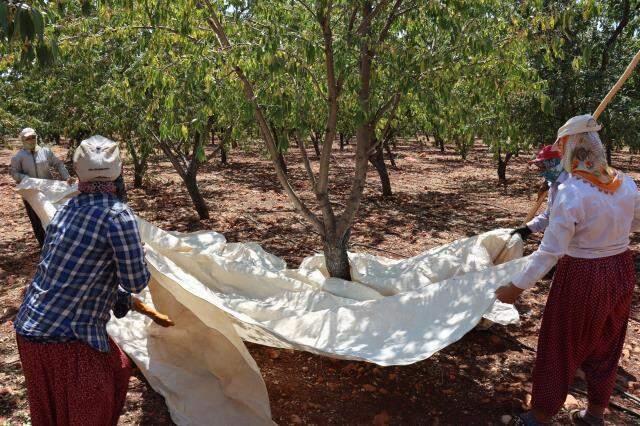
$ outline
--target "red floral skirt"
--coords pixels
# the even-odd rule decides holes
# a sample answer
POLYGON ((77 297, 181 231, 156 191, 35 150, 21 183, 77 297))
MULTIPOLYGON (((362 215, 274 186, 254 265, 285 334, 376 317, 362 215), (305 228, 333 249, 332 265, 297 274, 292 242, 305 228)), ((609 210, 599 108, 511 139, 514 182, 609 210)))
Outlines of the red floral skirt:
POLYGON ((110 340, 110 351, 106 353, 99 352, 85 343, 76 341, 67 343, 35 343, 17 334, 17 340, 21 363, 26 381, 32 424, 36 426, 47 425, 116 425, 126 399, 128 383, 131 373, 130 360, 114 342, 110 340))

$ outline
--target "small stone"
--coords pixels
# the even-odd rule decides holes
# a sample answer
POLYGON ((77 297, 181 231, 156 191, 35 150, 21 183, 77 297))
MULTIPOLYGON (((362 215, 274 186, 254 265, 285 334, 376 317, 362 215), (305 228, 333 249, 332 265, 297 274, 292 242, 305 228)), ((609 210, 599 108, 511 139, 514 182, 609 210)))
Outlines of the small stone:
POLYGON ((387 411, 383 411, 374 416, 372 423, 375 426, 386 426, 390 424, 391 418, 387 411))
POLYGON ((510 423, 512 419, 512 416, 510 415, 504 414, 506 415, 501 416, 501 420, 500 418, 502 424, 506 425, 510 423))
POLYGON ((341 369, 341 370, 343 373, 348 374, 354 371, 357 371, 358 367, 357 364, 353 363, 350 363, 341 369))
POLYGON ((365 384, 362 386, 363 390, 364 390, 368 392, 373 392, 377 391, 377 388, 374 386, 370 384, 365 384))
POLYGON ((388 379, 391 380, 396 380, 397 378, 397 374, 393 373, 391 373, 388 375, 388 379))
POLYGON ((268 348, 267 353, 270 359, 275 359, 279 358, 280 355, 278 351, 274 349, 269 349, 268 348))
POLYGON ((298 415, 294 414, 293 413, 290 417, 290 422, 294 424, 302 424, 302 420, 298 415))

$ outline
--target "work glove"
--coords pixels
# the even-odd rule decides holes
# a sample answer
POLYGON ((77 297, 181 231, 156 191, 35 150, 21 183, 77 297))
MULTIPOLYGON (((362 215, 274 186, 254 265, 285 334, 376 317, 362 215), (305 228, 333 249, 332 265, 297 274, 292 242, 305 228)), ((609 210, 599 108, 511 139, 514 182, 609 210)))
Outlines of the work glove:
POLYGON ((525 226, 518 228, 514 229, 511 233, 511 235, 517 234, 521 237, 523 241, 527 239, 530 235, 533 232, 526 226, 525 226))

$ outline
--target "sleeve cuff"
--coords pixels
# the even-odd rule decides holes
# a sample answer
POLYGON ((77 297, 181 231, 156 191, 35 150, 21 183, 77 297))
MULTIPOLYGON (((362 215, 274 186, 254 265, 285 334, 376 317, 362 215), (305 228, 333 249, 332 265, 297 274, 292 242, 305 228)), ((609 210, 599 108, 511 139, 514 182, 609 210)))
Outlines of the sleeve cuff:
POLYGON ((517 274, 512 280, 512 284, 517 287, 523 290, 526 290, 531 288, 535 285, 535 281, 530 283, 531 282, 527 282, 525 275, 522 271, 521 273, 517 274))
POLYGON ((532 233, 537 233, 541 231, 541 229, 539 229, 538 222, 536 218, 535 218, 525 224, 530 229, 532 233))

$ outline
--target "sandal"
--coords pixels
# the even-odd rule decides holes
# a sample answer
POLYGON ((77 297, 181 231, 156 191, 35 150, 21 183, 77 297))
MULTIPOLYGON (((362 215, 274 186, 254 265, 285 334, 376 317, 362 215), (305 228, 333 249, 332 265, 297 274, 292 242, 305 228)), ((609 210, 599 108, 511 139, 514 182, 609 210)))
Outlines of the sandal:
POLYGON ((514 416, 507 425, 510 426, 526 426, 526 424, 523 419, 519 416, 514 416))
MULTIPOLYGON (((571 424, 575 425, 584 426, 592 426, 592 423, 591 423, 586 420, 581 416, 582 410, 580 409, 575 409, 571 411, 570 412, 570 418, 571 424)), ((604 420, 603 420, 601 424, 605 426, 604 420)))

